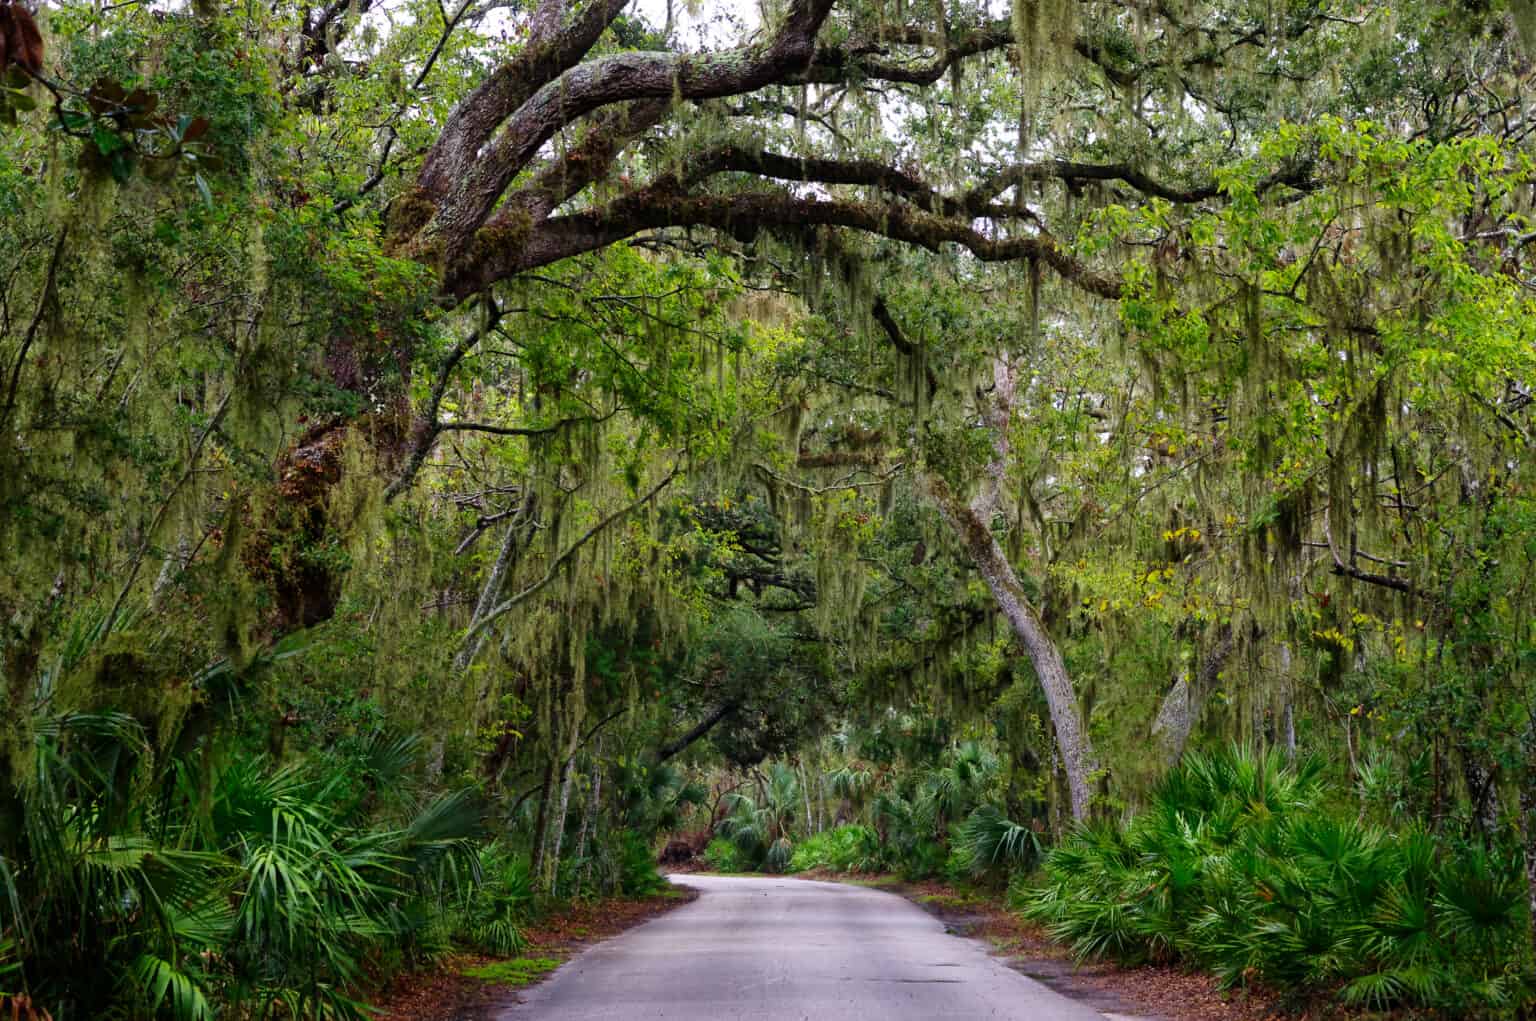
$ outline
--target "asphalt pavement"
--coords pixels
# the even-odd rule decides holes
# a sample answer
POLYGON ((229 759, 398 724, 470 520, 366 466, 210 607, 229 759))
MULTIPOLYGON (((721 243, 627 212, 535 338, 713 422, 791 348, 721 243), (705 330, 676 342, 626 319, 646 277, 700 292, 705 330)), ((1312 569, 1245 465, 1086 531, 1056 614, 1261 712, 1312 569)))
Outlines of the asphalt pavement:
POLYGON ((978 941, 949 934, 942 923, 900 896, 858 886, 793 879, 683 875, 673 881, 701 890, 699 899, 590 949, 564 965, 548 981, 522 993, 523 1002, 500 1015, 501 1021, 868 1021, 956 1021, 978 1019, 1027 1019, 1031 1021, 1103 1021, 1105 1016, 1006 967, 978 941))

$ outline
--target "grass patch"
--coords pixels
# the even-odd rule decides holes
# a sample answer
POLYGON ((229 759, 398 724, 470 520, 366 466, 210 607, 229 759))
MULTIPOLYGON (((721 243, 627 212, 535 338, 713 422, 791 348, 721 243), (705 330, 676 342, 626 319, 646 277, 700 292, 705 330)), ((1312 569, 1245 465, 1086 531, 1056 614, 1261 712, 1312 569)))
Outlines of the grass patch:
POLYGON ((842 878, 838 880, 849 885, 878 889, 900 887, 902 883, 900 877, 893 874, 887 874, 856 878, 842 878))
POLYGON ((955 910, 973 908, 986 906, 988 902, 984 897, 972 892, 960 892, 958 893, 936 893, 920 895, 917 900, 922 903, 931 904, 941 908, 955 910))
POLYGON ((520 957, 508 960, 492 962, 466 969, 462 972, 465 976, 491 982, 513 986, 527 985, 561 965, 561 960, 550 957, 520 957))

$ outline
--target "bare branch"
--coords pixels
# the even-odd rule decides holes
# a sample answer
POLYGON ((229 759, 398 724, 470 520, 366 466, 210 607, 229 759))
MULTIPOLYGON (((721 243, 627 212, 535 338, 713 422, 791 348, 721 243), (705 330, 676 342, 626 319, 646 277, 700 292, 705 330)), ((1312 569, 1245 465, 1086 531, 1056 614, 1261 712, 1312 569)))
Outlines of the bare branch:
POLYGON ((562 566, 571 560, 582 547, 612 524, 644 505, 670 484, 679 474, 681 465, 676 465, 658 483, 631 503, 609 514, 584 533, 551 562, 544 576, 486 613, 469 631, 465 637, 466 644, 476 639, 479 633, 495 621, 539 593, 556 579, 562 566))
POLYGON ((550 38, 535 38, 512 60, 501 66, 469 95, 455 109, 425 161, 417 184, 429 194, 438 197, 446 195, 456 181, 462 179, 498 126, 523 105, 536 91, 581 61, 629 0, 590 0, 561 32, 550 38))

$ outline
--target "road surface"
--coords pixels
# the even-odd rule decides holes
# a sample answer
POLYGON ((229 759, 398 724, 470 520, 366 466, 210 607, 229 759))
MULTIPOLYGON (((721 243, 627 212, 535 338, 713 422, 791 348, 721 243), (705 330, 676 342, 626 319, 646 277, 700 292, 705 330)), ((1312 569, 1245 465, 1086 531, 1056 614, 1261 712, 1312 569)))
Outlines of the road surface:
POLYGON ((559 969, 548 981, 523 993, 524 1002, 503 1012, 501 1021, 804 1021, 928 1021, 993 1018, 1038 1021, 1104 1021, 1103 1015, 1007 968, 976 941, 947 934, 942 923, 897 895, 850 885, 772 878, 743 878, 688 875, 673 880, 700 889, 701 898, 585 952, 559 969))

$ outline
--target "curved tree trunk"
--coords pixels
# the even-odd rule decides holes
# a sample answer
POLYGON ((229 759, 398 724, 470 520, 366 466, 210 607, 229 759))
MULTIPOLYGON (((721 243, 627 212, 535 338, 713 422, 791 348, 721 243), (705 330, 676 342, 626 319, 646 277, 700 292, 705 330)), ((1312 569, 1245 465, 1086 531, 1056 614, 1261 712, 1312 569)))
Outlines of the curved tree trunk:
POLYGON ((1001 504, 1010 450, 1009 433, 1016 387, 1013 367, 1005 353, 994 358, 991 394, 979 410, 992 435, 993 456, 983 473, 980 493, 968 503, 958 496, 940 476, 928 475, 928 487, 1030 659, 1047 702, 1068 786, 1073 818, 1080 821, 1087 817, 1091 797, 1090 776, 1097 767, 1074 688, 1059 650, 1035 607, 1029 602, 1004 549, 990 525, 1001 504))
POLYGON ((1089 737, 1082 721, 1077 699, 1061 653, 1024 591, 998 539, 973 508, 956 499, 941 480, 929 480, 941 508, 991 592, 999 608, 1027 652, 1047 702, 1068 786, 1073 817, 1080 822, 1087 816, 1091 797, 1090 776, 1096 767, 1089 737))
POLYGON ((589 784, 575 854, 576 861, 583 861, 583 885, 590 870, 590 861, 586 861, 589 834, 592 830, 593 819, 599 809, 600 804, 601 782, 602 738, 599 737, 593 752, 589 784))
POLYGON ((1524 859, 1532 946, 1536 949, 1536 716, 1532 717, 1523 738, 1524 761, 1519 792, 1519 801, 1521 830, 1524 842, 1524 859))

